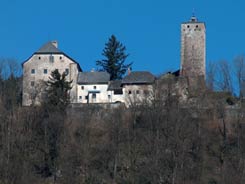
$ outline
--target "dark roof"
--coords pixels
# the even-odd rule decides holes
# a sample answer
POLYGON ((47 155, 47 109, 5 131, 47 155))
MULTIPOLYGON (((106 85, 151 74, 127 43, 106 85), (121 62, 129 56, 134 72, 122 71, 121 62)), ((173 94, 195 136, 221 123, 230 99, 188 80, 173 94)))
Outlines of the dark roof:
POLYGON ((62 54, 71 60, 75 63, 76 63, 79 71, 83 71, 82 70, 78 62, 73 59, 63 52, 64 51, 59 50, 51 41, 49 42, 48 42, 45 44, 30 57, 26 60, 23 62, 22 63, 22 67, 26 61, 27 62, 32 56, 33 58, 33 55, 38 54, 62 54))
POLYGON ((133 71, 135 72, 131 72, 130 74, 123 78, 122 83, 123 84, 150 84, 154 83, 155 77, 154 75, 147 71, 133 71))
POLYGON ((79 72, 78 77, 78 82, 76 83, 81 84, 103 84, 108 83, 108 82, 110 79, 110 75, 106 72, 79 72))
POLYGON ((115 81, 110 81, 109 83, 108 90, 118 90, 122 89, 121 85, 122 81, 120 80, 113 80, 115 81))
POLYGON ((34 53, 38 54, 63 54, 63 52, 58 49, 52 42, 47 42, 49 43, 44 44, 39 50, 34 53))

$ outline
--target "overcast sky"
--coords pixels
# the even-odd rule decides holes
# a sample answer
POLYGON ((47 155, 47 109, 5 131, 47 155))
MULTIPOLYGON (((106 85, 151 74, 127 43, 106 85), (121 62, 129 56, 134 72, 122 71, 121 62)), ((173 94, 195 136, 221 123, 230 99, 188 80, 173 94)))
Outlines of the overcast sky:
POLYGON ((87 71, 95 67, 95 61, 102 58, 101 53, 108 38, 113 34, 126 46, 129 54, 128 62, 134 62, 133 66, 133 70, 147 70, 157 74, 171 70, 178 70, 180 62, 180 23, 188 21, 192 14, 193 8, 198 20, 206 22, 207 44, 207 61, 211 61, 216 62, 223 59, 231 61, 234 57, 245 53, 245 1, 237 0, 170 0, 68 0, 1 0, 0 5, 1 9, 0 14, 0 57, 5 58, 14 58, 20 63, 28 58, 45 43, 51 40, 58 40, 60 49, 71 57, 79 62, 83 70, 87 71))

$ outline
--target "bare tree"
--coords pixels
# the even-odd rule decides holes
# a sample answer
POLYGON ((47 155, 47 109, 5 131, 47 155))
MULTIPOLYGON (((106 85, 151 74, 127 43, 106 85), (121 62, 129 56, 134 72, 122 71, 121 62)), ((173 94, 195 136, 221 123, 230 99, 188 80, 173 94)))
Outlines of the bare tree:
POLYGON ((215 83, 216 75, 215 77, 216 73, 216 64, 212 62, 209 62, 208 65, 206 78, 207 88, 211 90, 215 90, 215 83))
POLYGON ((217 85, 222 91, 229 92, 232 94, 233 94, 233 86, 231 74, 231 67, 229 63, 227 61, 223 60, 218 63, 217 70, 218 74, 217 85))
POLYGON ((244 96, 245 92, 245 60, 244 56, 239 56, 237 57, 233 60, 234 69, 236 78, 236 79, 238 83, 237 87, 238 85, 239 97, 241 98, 244 96))

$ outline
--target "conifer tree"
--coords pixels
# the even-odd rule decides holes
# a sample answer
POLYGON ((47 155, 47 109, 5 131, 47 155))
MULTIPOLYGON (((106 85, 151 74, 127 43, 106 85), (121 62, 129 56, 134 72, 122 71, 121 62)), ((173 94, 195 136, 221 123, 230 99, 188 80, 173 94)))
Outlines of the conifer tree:
POLYGON ((122 43, 118 41, 114 35, 112 35, 109 39, 109 40, 105 45, 102 55, 106 58, 98 61, 96 61, 96 65, 100 67, 99 70, 108 72, 110 75, 110 79, 113 80, 117 79, 121 79, 126 72, 129 67, 131 67, 132 63, 126 64, 125 65, 125 61, 128 56, 129 55, 125 53, 126 49, 126 48, 122 43))
POLYGON ((53 107, 57 107, 64 110, 67 105, 68 105, 70 101, 69 92, 72 87, 71 86, 72 81, 67 81, 66 79, 67 73, 60 74, 57 68, 55 70, 51 72, 51 76, 47 82, 46 81, 47 89, 46 91, 47 95, 47 102, 46 100, 47 105, 53 107))

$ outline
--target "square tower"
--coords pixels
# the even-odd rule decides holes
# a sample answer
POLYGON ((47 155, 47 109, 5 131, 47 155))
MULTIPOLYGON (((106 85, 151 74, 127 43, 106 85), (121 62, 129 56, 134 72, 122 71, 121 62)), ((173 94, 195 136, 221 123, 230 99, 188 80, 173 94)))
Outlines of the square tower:
POLYGON ((201 22, 199 22, 195 16, 192 16, 189 22, 182 23, 181 26, 181 65, 180 69, 181 75, 190 78, 203 77, 201 78, 205 79, 205 75, 206 49, 206 32, 205 23, 201 22))

